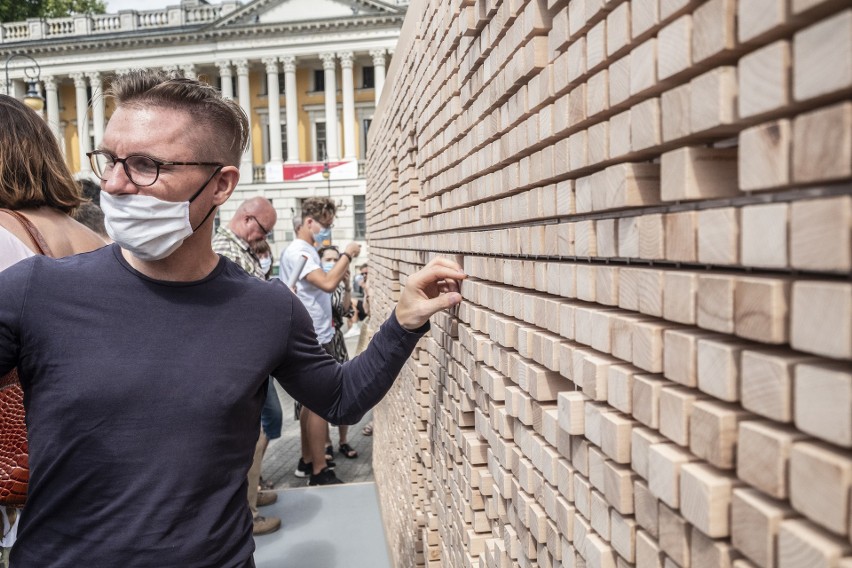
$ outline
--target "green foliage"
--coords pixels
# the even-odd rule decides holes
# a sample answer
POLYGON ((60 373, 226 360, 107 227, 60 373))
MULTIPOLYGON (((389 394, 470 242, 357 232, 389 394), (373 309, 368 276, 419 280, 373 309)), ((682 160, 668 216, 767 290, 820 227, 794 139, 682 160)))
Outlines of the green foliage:
POLYGON ((43 17, 47 18, 67 16, 77 14, 84 14, 103 13, 107 10, 104 0, 0 0, 0 22, 10 22, 23 21, 28 18, 43 17))

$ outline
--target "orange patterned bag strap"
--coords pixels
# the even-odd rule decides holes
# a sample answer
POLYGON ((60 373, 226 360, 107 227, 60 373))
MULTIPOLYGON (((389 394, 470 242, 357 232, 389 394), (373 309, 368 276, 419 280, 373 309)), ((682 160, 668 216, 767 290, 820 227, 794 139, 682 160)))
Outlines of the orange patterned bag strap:
POLYGON ((0 208, 1 211, 10 215, 20 223, 28 234, 32 242, 38 253, 46 256, 53 257, 53 255, 50 249, 42 235, 31 221, 17 211, 0 208))

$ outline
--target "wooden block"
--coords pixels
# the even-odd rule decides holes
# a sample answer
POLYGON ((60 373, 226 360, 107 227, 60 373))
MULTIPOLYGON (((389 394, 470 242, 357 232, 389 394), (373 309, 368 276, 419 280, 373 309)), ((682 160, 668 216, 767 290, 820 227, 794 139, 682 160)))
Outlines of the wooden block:
POLYGON ((652 321, 644 322, 634 323, 632 337, 632 363, 637 367, 651 373, 661 373, 663 368, 663 333, 669 325, 656 323, 652 321))
POLYGON ((741 261, 743 265, 763 268, 777 268, 784 269, 789 265, 788 252, 790 206, 785 203, 772 203, 766 204, 746 206, 741 209, 741 261))
POLYGON ((652 536, 656 537, 658 533, 658 501, 650 491, 645 481, 635 480, 633 493, 634 495, 634 513, 636 522, 652 536))
POLYGON ((808 27, 794 35, 794 68, 793 87, 796 100, 805 100, 835 92, 852 87, 852 58, 844 56, 837 59, 836 54, 848 55, 852 50, 852 9, 847 9, 808 27))
POLYGON ((791 265, 795 268, 806 270, 842 272, 846 273, 852 270, 852 197, 846 195, 831 198, 794 202, 791 207, 791 265))
POLYGON ((611 158, 615 159, 630 153, 631 114, 629 109, 625 111, 615 115, 610 120, 610 146, 609 153, 611 158))
MULTIPOLYGON (((728 66, 714 69, 697 77, 690 82, 690 128, 693 134, 713 130, 725 131, 727 126, 735 122, 736 118, 736 105, 737 89, 736 68, 728 66)), ((692 54, 695 58, 695 49, 692 54)))
POLYGON ((712 335, 692 330, 669 329, 664 332, 664 350, 663 373, 665 377, 675 382, 688 387, 696 387, 698 383, 698 340, 712 337, 712 335))
POLYGON ((664 504, 660 504, 659 519, 659 541, 660 549, 668 555, 680 567, 690 566, 690 539, 691 533, 690 526, 684 518, 664 504))
POLYGON ((606 461, 603 468, 604 478, 604 494, 608 503, 612 505, 615 510, 625 515, 634 513, 633 481, 637 478, 629 467, 617 464, 611 461, 606 461))
MULTIPOLYGON (((637 222, 640 217, 623 217, 618 219, 618 256, 622 258, 639 258, 639 227, 637 222)), ((624 289, 624 279, 625 281, 624 270, 621 273, 620 298, 621 296, 621 290, 624 289)))
POLYGON ((676 213, 670 213, 666 215, 665 223, 665 238, 666 248, 665 255, 667 260, 682 262, 697 262, 697 211, 685 211, 676 213))
MULTIPOLYGON (((748 191, 771 189, 788 185, 791 181, 792 129, 790 120, 783 119, 763 124, 743 130, 740 134, 740 152, 739 185, 741 190, 748 191)), ((773 243, 769 239, 765 239, 767 245, 773 243)), ((786 247, 786 240, 780 242, 786 247)))
POLYGON ((610 523, 611 544, 616 553, 628 562, 634 562, 635 558, 636 521, 629 517, 623 516, 613 509, 609 512, 611 516, 610 523))
POLYGON ((698 339, 697 368, 698 389, 713 396, 718 399, 733 402, 739 400, 740 368, 740 355, 743 345, 734 341, 710 339, 698 339))
MULTIPOLYGON (((626 310, 634 311, 638 311, 639 307, 639 281, 641 273, 641 269, 628 268, 626 267, 619 270, 619 307, 626 310)), ((619 237, 621 241, 623 235, 622 226, 629 224, 620 222, 626 219, 637 219, 635 218, 624 218, 619 220, 619 237)), ((638 230, 633 229, 637 237, 637 257, 638 255, 638 230)))
POLYGON ((683 447, 689 447, 689 421, 693 403, 703 397, 697 390, 681 387, 666 387, 661 390, 660 401, 660 432, 670 440, 683 447))
POLYGON ((658 146, 662 143, 662 132, 660 98, 654 97, 645 100, 631 107, 631 151, 636 152, 658 146))
POLYGON ((603 122, 590 126, 588 130, 589 158, 589 163, 593 165, 609 160, 609 145, 610 133, 608 120, 603 122))
POLYGON ((693 527, 691 531, 690 554, 690 565, 696 568, 703 567, 719 567, 728 568, 732 567, 735 560, 741 556, 738 551, 725 540, 717 539, 713 539, 707 536, 701 531, 693 527))
POLYGON ((756 490, 749 488, 735 488, 733 492, 731 503, 731 542, 744 555, 761 567, 770 568, 777 566, 776 554, 778 531, 783 520, 794 516, 794 512, 782 502, 771 500, 756 490))
POLYGON ((615 408, 626 414, 632 414, 632 400, 633 378, 635 369, 628 365, 611 365, 608 370, 607 383, 607 402, 615 408))
POLYGON ((686 324, 696 324, 696 315, 698 283, 698 274, 692 272, 668 271, 664 281, 663 304, 663 316, 666 320, 686 324))
POLYGON ((785 0, 753 0, 749 2, 740 2, 737 6, 737 31, 739 43, 756 42, 759 37, 771 31, 776 31, 787 23, 789 19, 789 2, 785 0))
POLYGON ((608 71, 609 86, 608 90, 609 94, 609 104, 610 108, 617 108, 622 106, 630 97, 630 57, 627 55, 610 64, 608 71))
POLYGON ((788 519, 781 522, 778 538, 778 568, 830 568, 838 565, 839 557, 848 555, 852 549, 847 542, 836 538, 806 520, 794 519, 788 519))
POLYGON ((739 208, 728 207, 722 208, 702 210, 698 212, 699 219, 698 240, 698 258, 701 263, 725 265, 734 265, 739 263, 739 239, 740 212, 739 208))
MULTIPOLYGON (((618 256, 618 246, 617 219, 601 219, 596 221, 597 256, 600 258, 613 258, 618 256)), ((609 298, 611 293, 615 293, 616 299, 614 303, 608 303, 605 305, 617 305, 617 294, 618 288, 617 281, 618 269, 611 269, 612 278, 598 278, 598 285, 603 279, 611 283, 608 287, 609 294, 603 294, 599 292, 597 295, 599 302, 605 303, 601 298, 609 298)))
POLYGON ((793 387, 795 366, 800 363, 811 361, 814 359, 788 352, 778 351, 759 351, 745 348, 741 355, 741 392, 742 404, 745 409, 778 422, 788 423, 793 421, 793 387))
POLYGON ((691 92, 689 82, 661 94, 662 117, 662 134, 664 142, 668 142, 686 137, 691 133, 691 92))
POLYGON ((631 436, 631 465, 634 471, 644 479, 648 479, 649 451, 652 445, 666 442, 667 440, 655 431, 647 428, 637 427, 633 429, 631 436))
POLYGON ((584 407, 588 397, 579 391, 562 391, 557 396, 558 414, 560 427, 571 435, 583 435, 585 431, 585 411, 584 407))
POLYGON ((595 532, 608 542, 610 538, 610 516, 609 514, 610 508, 603 494, 595 490, 591 490, 590 523, 595 532))
POLYGON ((665 272, 660 270, 644 269, 639 272, 638 284, 639 302, 639 311, 644 314, 656 317, 661 317, 663 309, 663 292, 664 288, 665 272))
POLYGON ((852 359, 852 284, 838 282, 802 281, 794 282, 793 289, 792 317, 791 326, 791 346, 796 349, 838 359, 852 359))
POLYGON ((680 148, 663 154, 661 158, 661 195, 663 201, 676 201, 719 198, 737 195, 737 150, 733 148, 718 148, 698 146, 680 148))
POLYGON ((631 3, 631 24, 632 34, 634 38, 638 38, 649 32, 652 28, 658 24, 660 20, 659 7, 659 0, 638 0, 631 3))
POLYGON ((615 462, 621 464, 629 464, 631 457, 631 446, 632 430, 636 426, 636 422, 616 412, 608 412, 601 415, 600 428, 600 438, 602 451, 611 459, 615 462))
POLYGON ((624 163, 607 168, 606 173, 604 191, 593 192, 593 209, 597 211, 628 207, 643 206, 659 203, 660 173, 659 165, 648 163, 624 163))
POLYGON ((690 449, 694 455, 721 469, 732 469, 735 464, 738 423, 749 415, 734 405, 708 400, 699 400, 693 404, 692 414, 690 418, 690 449))
POLYGON ((636 568, 663 568, 663 558, 664 556, 656 539, 645 531, 637 530, 636 547, 636 568))
POLYGON ((734 295, 736 280, 731 275, 717 274, 699 274, 698 279, 697 314, 697 323, 699 327, 723 333, 734 333, 734 295))
POLYGON ((665 247, 664 238, 665 234, 663 214, 649 214, 638 217, 636 222, 639 234, 639 258, 650 260, 661 260, 665 258, 665 247))
POLYGON ((760 342, 774 344, 782 344, 788 341, 789 298, 790 294, 790 281, 781 279, 740 277, 736 280, 734 305, 735 309, 735 332, 738 336, 760 342))
POLYGON ((793 429, 780 426, 768 421, 748 421, 740 423, 737 445, 737 475, 740 479, 769 496, 781 499, 787 498, 789 456, 794 443, 805 438, 805 435, 793 429))
POLYGON ((690 67, 692 63, 692 17, 689 13, 675 20, 661 29, 657 35, 659 52, 658 71, 660 80, 677 75, 690 67))
POLYGON ((682 465, 680 479, 681 513, 683 517, 707 536, 713 538, 721 538, 729 536, 730 532, 729 521, 731 494, 732 490, 737 484, 736 479, 710 466, 700 463, 691 463, 682 465))
POLYGON ((848 453, 826 444, 807 442, 798 442, 793 445, 790 457, 790 501, 793 508, 807 517, 812 521, 840 536, 844 536, 849 532, 850 490, 852 483, 852 458, 848 453))
POLYGON ((654 429, 659 428, 659 401, 660 391, 667 381, 651 375, 635 375, 633 383, 633 415, 636 420, 654 429))
POLYGON ((694 31, 693 36, 693 59, 696 64, 706 61, 713 61, 718 58, 733 50, 736 44, 736 3, 732 0, 709 0, 697 8, 693 14, 694 31))
POLYGON ((606 20, 607 26, 607 34, 606 38, 607 56, 610 58, 619 52, 629 44, 631 40, 630 4, 622 3, 616 6, 607 16, 606 20))
POLYGON ((791 65, 791 47, 789 41, 781 40, 770 44, 742 57, 738 63, 738 111, 741 118, 756 116, 786 107, 791 103, 790 81, 791 65))
POLYGON ((630 96, 636 96, 655 86, 658 82, 657 69, 657 42, 656 38, 649 38, 633 49, 630 53, 630 96))
POLYGON ((795 425, 801 430, 830 443, 847 448, 852 448, 852 374, 848 365, 821 363, 802 363, 796 366, 794 399, 795 425))
POLYGON ((651 492, 662 502, 676 509, 680 506, 680 478, 683 465, 695 460, 695 456, 675 445, 666 443, 650 445, 648 459, 648 485, 651 492))
POLYGON ((852 102, 847 101, 797 116, 793 122, 793 153, 792 174, 794 182, 813 182, 849 178, 852 174, 852 102))

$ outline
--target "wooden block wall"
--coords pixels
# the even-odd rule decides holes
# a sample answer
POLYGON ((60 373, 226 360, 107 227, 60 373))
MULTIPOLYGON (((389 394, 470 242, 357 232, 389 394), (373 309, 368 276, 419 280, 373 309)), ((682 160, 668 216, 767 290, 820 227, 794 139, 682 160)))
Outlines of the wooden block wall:
POLYGON ((387 317, 407 277, 437 254, 458 261, 469 275, 460 308, 434 317, 430 332, 375 415, 375 468, 393 563, 399 567, 803 568, 852 566, 852 83, 852 6, 844 0, 415 0, 411 4, 370 134, 367 201, 376 322, 387 317))

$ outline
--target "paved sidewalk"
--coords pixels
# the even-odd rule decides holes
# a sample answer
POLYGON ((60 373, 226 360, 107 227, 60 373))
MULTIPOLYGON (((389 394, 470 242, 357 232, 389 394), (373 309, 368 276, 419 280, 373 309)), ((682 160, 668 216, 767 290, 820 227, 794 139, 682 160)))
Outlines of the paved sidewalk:
MULTIPOLYGON (((284 417, 281 438, 271 442, 267 450, 262 468, 263 479, 274 483, 276 489, 281 489, 306 486, 308 480, 293 475, 300 456, 300 435, 299 422, 294 420, 293 399, 276 384, 282 406, 284 417)), ((349 427, 348 443, 360 454, 357 459, 347 459, 338 452, 338 433, 335 427, 331 427, 331 439, 335 450, 336 476, 346 482, 370 482, 374 480, 372 466, 372 437, 363 436, 362 429, 372 417, 370 411, 359 424, 349 427)), ((350 354, 355 352, 358 337, 347 338, 347 344, 350 354)))

